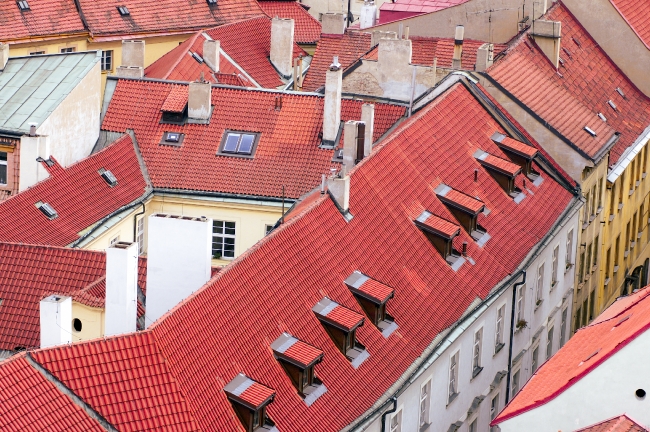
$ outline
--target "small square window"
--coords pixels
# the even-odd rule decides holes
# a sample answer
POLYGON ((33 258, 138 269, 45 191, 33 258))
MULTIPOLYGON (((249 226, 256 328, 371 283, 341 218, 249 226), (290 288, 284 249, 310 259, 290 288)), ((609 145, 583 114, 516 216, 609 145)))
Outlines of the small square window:
POLYGON ((74 47, 68 47, 64 48, 61 48, 60 51, 62 53, 72 53, 76 51, 76 48, 74 47))
POLYGON ((16 2, 20 10, 23 11, 29 11, 30 9, 30 7, 27 1, 25 0, 21 0, 16 2))
POLYGON ((30 52, 29 55, 44 55, 45 53, 45 51, 37 51, 33 52, 30 52))
POLYGON ((250 156, 254 153, 259 138, 259 134, 242 132, 234 132, 226 131, 222 140, 221 150, 217 154, 229 155, 250 156))
POLYGON ((112 187, 118 184, 117 178, 115 176, 110 170, 106 170, 102 168, 103 169, 99 170, 100 175, 106 182, 110 187, 112 187))
POLYGON ((121 16, 128 16, 131 14, 126 6, 117 6, 117 9, 121 16))
POLYGON ((102 52, 101 63, 101 70, 104 71, 112 71, 113 67, 113 50, 103 50, 102 52))
POLYGON ((7 176, 8 166, 7 161, 8 157, 8 153, 4 152, 0 152, 0 185, 7 185, 7 176))
POLYGON ((50 204, 42 202, 40 202, 40 201, 36 203, 36 207, 50 220, 54 219, 58 217, 58 213, 56 211, 50 204))
POLYGON ((179 147, 182 145, 184 138, 184 134, 177 132, 165 132, 160 143, 162 145, 167 145, 179 147))

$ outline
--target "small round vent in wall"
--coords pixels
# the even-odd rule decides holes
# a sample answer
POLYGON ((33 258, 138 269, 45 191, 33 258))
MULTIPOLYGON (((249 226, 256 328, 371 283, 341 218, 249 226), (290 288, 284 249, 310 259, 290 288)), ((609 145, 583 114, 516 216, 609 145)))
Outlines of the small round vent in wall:
POLYGON ((82 323, 80 319, 76 318, 72 321, 74 331, 79 332, 82 330, 82 323))
POLYGON ((643 389, 637 389, 635 393, 636 397, 640 399, 644 399, 646 395, 646 391, 643 389))

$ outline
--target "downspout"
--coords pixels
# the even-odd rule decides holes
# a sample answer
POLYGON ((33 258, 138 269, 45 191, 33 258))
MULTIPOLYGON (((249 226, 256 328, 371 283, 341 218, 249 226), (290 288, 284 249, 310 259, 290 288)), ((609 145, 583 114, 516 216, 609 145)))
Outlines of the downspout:
POLYGON ((382 414, 381 421, 381 432, 385 432, 386 431, 385 420, 387 415, 395 412, 397 408, 397 396, 396 398, 395 396, 391 398, 393 405, 393 407, 382 414))
POLYGON ((143 202, 141 203, 142 207, 142 211, 138 213, 134 214, 133 219, 133 242, 135 243, 137 239, 136 238, 137 217, 145 213, 145 203, 143 202))
POLYGON ((514 337, 515 317, 516 295, 518 287, 524 285, 526 281, 526 271, 522 269, 521 273, 523 276, 523 280, 514 284, 512 298, 511 319, 510 338, 509 343, 508 366, 505 399, 506 404, 508 404, 510 397, 511 374, 512 368, 513 341, 514 337))

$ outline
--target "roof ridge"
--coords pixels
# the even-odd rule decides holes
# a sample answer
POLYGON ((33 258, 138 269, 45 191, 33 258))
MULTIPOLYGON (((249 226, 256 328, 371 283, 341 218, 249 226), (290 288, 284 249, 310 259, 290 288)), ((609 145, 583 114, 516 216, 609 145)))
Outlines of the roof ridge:
POLYGON ((105 252, 101 251, 83 249, 66 247, 67 246, 59 246, 53 245, 39 244, 16 242, 0 241, 0 248, 4 245, 8 245, 33 248, 52 249, 66 251, 73 251, 74 253, 97 254, 101 254, 105 255, 105 252))

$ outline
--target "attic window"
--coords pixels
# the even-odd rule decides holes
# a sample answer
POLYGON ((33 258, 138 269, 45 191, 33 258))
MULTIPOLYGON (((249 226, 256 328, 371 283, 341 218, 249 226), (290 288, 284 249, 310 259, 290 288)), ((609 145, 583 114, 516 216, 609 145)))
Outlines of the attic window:
POLYGON ((30 9, 30 7, 27 1, 25 0, 16 1, 20 11, 29 11, 30 9))
POLYGON ((273 400, 275 396, 275 391, 251 379, 244 374, 240 373, 229 383, 223 388, 245 430, 250 432, 272 429, 275 425, 266 414, 266 408, 273 400))
POLYGON ((116 178, 113 173, 109 170, 106 170, 103 168, 99 170, 100 177, 101 176, 111 188, 118 184, 118 182, 116 178))
POLYGON ((579 40, 574 37, 572 37, 573 42, 579 47, 581 47, 581 44, 579 40))
POLYGON ((444 184, 440 184, 435 190, 438 197, 459 222, 477 243, 481 247, 491 238, 486 229, 478 223, 478 215, 485 210, 485 206, 483 202, 477 199, 456 190, 444 184))
POLYGON ((421 229, 427 238, 447 262, 451 265, 453 270, 456 271, 461 267, 465 260, 460 255, 460 253, 453 248, 452 243, 453 239, 460 234, 460 227, 453 223, 437 216, 425 210, 414 222, 417 227, 421 229))
POLYGON ((521 172, 521 168, 518 165, 485 152, 479 149, 474 155, 478 162, 485 167, 492 176, 508 195, 514 198, 516 203, 521 202, 525 196, 521 190, 515 186, 515 182, 516 176, 521 172))
POLYGON ((233 156, 251 157, 255 150, 260 136, 258 133, 242 132, 226 131, 222 139, 218 154, 233 156))
POLYGON ((338 304, 327 297, 325 297, 315 305, 312 309, 338 349, 343 354, 351 361, 352 366, 356 369, 369 357, 369 354, 361 343, 356 340, 356 332, 357 328, 363 325, 365 318, 361 315, 349 309, 338 304))
POLYGON ((604 122, 608 121, 607 120, 607 119, 602 113, 598 113, 598 117, 604 122))
POLYGON ((351 291, 368 317, 379 330, 386 339, 398 328, 393 317, 387 313, 386 308, 387 303, 394 295, 394 289, 388 286, 370 278, 359 271, 354 271, 344 282, 351 291))
POLYGON ((117 9, 120 15, 123 16, 128 16, 131 14, 126 6, 117 6, 117 9))
MULTIPOLYGON (((533 159, 537 156, 538 152, 536 148, 497 132, 495 132, 490 139, 507 155, 510 160, 521 167, 524 174, 525 175, 535 182, 540 177, 540 173, 534 170, 532 163, 533 159)), ((537 187, 539 185, 534 183, 537 187)))
POLYGON ((39 201, 39 202, 36 203, 36 206, 48 219, 52 220, 58 217, 58 213, 55 210, 50 204, 39 201))
POLYGON ((563 47, 562 50, 567 54, 568 58, 572 58, 572 54, 570 52, 567 48, 563 47))
POLYGON ((307 406, 311 406, 315 401, 319 397, 327 391, 326 387, 316 376, 314 370, 315 365, 321 362, 324 355, 322 351, 300 340, 285 332, 276 339, 271 345, 275 357, 284 369, 298 392, 305 402, 307 406))
POLYGON ((184 139, 184 134, 177 132, 164 132, 162 138, 160 142, 161 145, 168 145, 177 147, 181 146, 184 139))
POLYGON ((593 137, 595 137, 597 136, 596 132, 587 126, 586 127, 585 125, 584 130, 588 133, 593 137))

